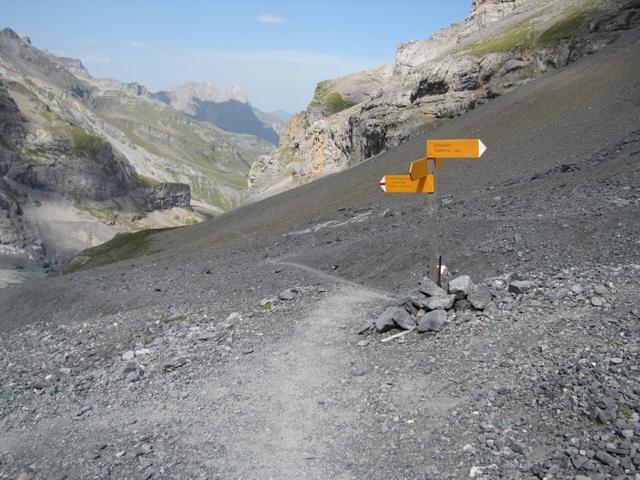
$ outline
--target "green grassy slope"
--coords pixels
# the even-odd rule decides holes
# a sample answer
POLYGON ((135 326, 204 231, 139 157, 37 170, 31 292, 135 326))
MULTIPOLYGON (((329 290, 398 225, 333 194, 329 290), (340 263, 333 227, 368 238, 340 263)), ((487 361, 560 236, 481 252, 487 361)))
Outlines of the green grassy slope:
POLYGON ((201 122, 190 119, 181 113, 146 98, 135 98, 119 92, 110 92, 99 99, 100 107, 98 113, 101 119, 123 132, 131 142, 154 154, 179 165, 188 165, 201 174, 192 178, 191 183, 194 198, 225 210, 235 207, 246 188, 246 178, 251 164, 262 154, 272 149, 271 145, 252 136, 225 132, 205 122, 201 122), (238 194, 229 195, 230 191, 238 194))

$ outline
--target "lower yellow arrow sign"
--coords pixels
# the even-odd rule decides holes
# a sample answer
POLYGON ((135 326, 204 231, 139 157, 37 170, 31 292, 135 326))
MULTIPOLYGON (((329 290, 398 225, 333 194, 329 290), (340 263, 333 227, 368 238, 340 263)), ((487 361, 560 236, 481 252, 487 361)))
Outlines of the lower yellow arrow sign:
POLYGON ((429 175, 416 180, 412 180, 410 175, 385 175, 379 183, 380 187, 387 193, 435 193, 435 178, 433 175, 429 175))

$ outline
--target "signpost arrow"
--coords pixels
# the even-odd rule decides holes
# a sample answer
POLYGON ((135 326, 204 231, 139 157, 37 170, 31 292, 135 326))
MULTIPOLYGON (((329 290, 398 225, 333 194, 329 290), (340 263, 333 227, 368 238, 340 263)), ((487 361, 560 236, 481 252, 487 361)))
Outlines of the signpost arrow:
POLYGON ((414 181, 429 175, 428 163, 428 159, 424 158, 419 160, 413 161, 410 166, 410 177, 414 181))
POLYGON ((439 159, 454 158, 460 158, 464 159, 475 158, 480 158, 487 148, 480 139, 447 139, 445 140, 428 140, 426 143, 426 154, 427 158, 439 159))
POLYGON ((435 178, 433 175, 429 175, 418 179, 419 180, 412 180, 410 175, 386 175, 380 180, 379 185, 386 193, 435 193, 435 178))

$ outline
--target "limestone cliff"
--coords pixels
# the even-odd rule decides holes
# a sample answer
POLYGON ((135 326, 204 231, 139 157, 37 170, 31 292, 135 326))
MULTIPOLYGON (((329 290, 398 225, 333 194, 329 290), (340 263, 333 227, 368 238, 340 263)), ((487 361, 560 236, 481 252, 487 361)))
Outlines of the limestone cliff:
POLYGON ((473 0, 470 17, 434 34, 431 38, 402 44, 398 47, 394 66, 376 68, 377 76, 365 72, 319 83, 314 98, 305 111, 297 115, 281 133, 279 148, 271 154, 260 157, 250 170, 248 199, 254 200, 309 181, 320 176, 340 170, 397 145, 419 129, 428 129, 522 85, 551 69, 560 68, 615 41, 623 31, 640 25, 640 2, 636 0, 473 0), (361 82, 357 80, 375 77, 375 81, 361 82))

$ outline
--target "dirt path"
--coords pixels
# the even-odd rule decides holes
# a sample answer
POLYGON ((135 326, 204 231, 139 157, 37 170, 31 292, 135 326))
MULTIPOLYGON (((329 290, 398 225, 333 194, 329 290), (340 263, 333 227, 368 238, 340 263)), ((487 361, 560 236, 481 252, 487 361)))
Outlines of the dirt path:
MULTIPOLYGON (((320 301, 310 313, 298 321, 288 338, 258 353, 246 357, 248 361, 238 363, 225 378, 225 388, 212 384, 203 395, 208 398, 223 395, 226 401, 235 396, 236 402, 224 401, 225 415, 213 411, 205 423, 206 428, 217 431, 217 441, 225 445, 227 452, 221 470, 245 478, 282 479, 351 478, 350 472, 342 470, 332 459, 345 447, 345 438, 340 436, 341 428, 355 421, 359 413, 344 408, 344 383, 357 378, 349 373, 358 349, 344 340, 344 331, 362 321, 367 308, 381 299, 378 293, 346 285, 335 294, 320 301), (228 465, 229 459, 239 459, 235 465, 228 465)), ((356 381, 347 395, 357 396, 359 387, 356 381)))

